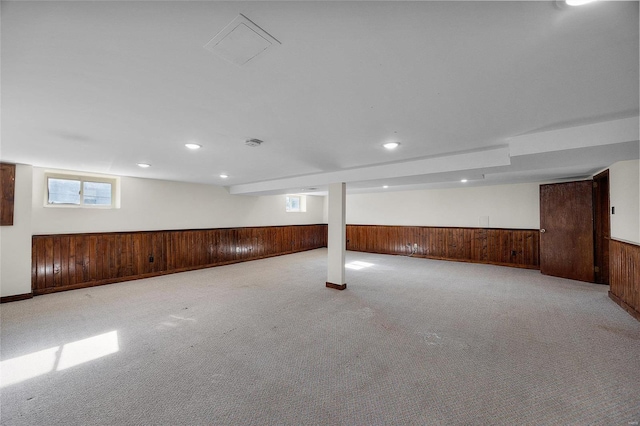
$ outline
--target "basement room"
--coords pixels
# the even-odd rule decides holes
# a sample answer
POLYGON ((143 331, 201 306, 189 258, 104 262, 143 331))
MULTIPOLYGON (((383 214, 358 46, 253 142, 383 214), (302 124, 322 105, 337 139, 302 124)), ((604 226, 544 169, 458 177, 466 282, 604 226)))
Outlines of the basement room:
POLYGON ((638 425, 640 421, 640 57, 639 1, 5 1, 0 2, 0 188, 0 425, 638 425))

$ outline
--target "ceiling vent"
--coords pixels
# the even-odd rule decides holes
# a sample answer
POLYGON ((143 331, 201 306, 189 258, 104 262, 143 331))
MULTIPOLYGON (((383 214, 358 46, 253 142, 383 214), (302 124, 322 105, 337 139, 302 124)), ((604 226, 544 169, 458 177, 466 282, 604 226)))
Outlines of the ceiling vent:
POLYGON ((252 147, 257 147, 261 145, 264 142, 258 139, 248 139, 245 141, 245 145, 252 147))
POLYGON ((203 47, 220 57, 238 66, 242 66, 265 51, 269 48, 281 44, 278 40, 273 37, 242 14, 240 14, 211 40, 203 47))

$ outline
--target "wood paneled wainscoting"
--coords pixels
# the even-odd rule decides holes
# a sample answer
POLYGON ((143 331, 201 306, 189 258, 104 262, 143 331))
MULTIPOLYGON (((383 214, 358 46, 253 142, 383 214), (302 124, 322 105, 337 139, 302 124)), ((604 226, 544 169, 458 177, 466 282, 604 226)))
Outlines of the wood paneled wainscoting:
POLYGON ((263 258, 319 248, 327 246, 327 224, 285 226, 228 228, 189 230, 46 235, 32 236, 32 290, 35 295, 112 283, 263 258))
POLYGON ((624 309, 637 319, 640 320, 640 245, 631 244, 615 240, 610 240, 609 247, 609 253, 610 287, 609 296, 624 309))
POLYGON ((539 229, 501 229, 399 226, 359 225, 347 225, 347 250, 386 254, 405 255, 428 258, 500 265, 533 269, 539 269, 539 229))

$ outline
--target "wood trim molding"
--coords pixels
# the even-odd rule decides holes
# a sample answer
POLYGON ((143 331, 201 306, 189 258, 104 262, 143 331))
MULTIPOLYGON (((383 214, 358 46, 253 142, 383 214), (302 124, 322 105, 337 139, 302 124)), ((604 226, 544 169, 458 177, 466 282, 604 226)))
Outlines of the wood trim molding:
POLYGON ((141 234, 152 234, 161 232, 168 233, 176 232, 180 233, 187 232, 214 231, 227 231, 271 229, 297 228, 314 227, 322 226, 327 227, 327 224, 302 224, 300 225, 286 225, 264 226, 236 227, 206 228, 174 229, 173 229, 138 231, 125 231, 103 232, 78 233, 44 234, 34 234, 33 237, 60 237, 67 236, 90 235, 118 235, 141 234))
POLYGON ((24 293, 26 294, 22 294, 7 296, 0 297, 0 303, 5 303, 18 301, 23 300, 30 299, 33 297, 33 293, 24 293))
POLYGON ((341 285, 328 282, 326 282, 326 287, 338 290, 345 290, 347 286, 347 284, 346 283, 342 284, 341 285))
POLYGON ((640 244, 624 240, 616 238, 611 237, 608 241, 613 242, 621 244, 638 249, 640 249, 640 244))
POLYGON ((509 231, 530 231, 534 229, 529 228, 497 228, 473 227, 465 227, 443 226, 426 226, 418 225, 414 226, 412 225, 386 225, 364 224, 347 224, 347 226, 363 226, 375 228, 425 228, 432 229, 455 230, 461 229, 472 230, 489 230, 502 231, 500 230, 509 231))

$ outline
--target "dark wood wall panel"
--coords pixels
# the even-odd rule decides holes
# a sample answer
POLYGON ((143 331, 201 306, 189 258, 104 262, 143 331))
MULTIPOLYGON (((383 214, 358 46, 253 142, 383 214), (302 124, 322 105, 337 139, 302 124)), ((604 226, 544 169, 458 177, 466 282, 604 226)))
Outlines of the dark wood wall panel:
POLYGON ((13 226, 14 210, 15 182, 15 173, 16 167, 14 164, 0 163, 0 226, 13 226))
POLYGON ((327 224, 311 225, 164 231, 113 233, 48 235, 32 236, 32 287, 34 295, 124 281, 170 273, 203 268, 286 254, 327 246, 327 224))
MULTIPOLYGON (((195 230, 49 235, 34 236, 32 247, 32 286, 34 295, 117 282, 286 254, 327 246, 327 224, 316 225, 234 228, 195 230)), ((413 256, 429 258, 493 264, 538 269, 539 265, 539 230, 357 225, 347 225, 347 250, 387 254, 408 255, 417 247, 413 256)))
POLYGON ((412 256, 430 258, 502 265, 535 269, 539 268, 539 230, 466 228, 392 226, 366 225, 347 225, 347 250, 399 255, 410 255, 414 249, 414 244, 419 245, 412 256))
POLYGON ((609 247, 609 271, 610 289, 609 296, 615 301, 637 319, 640 320, 640 246, 614 240, 610 240, 609 247))

